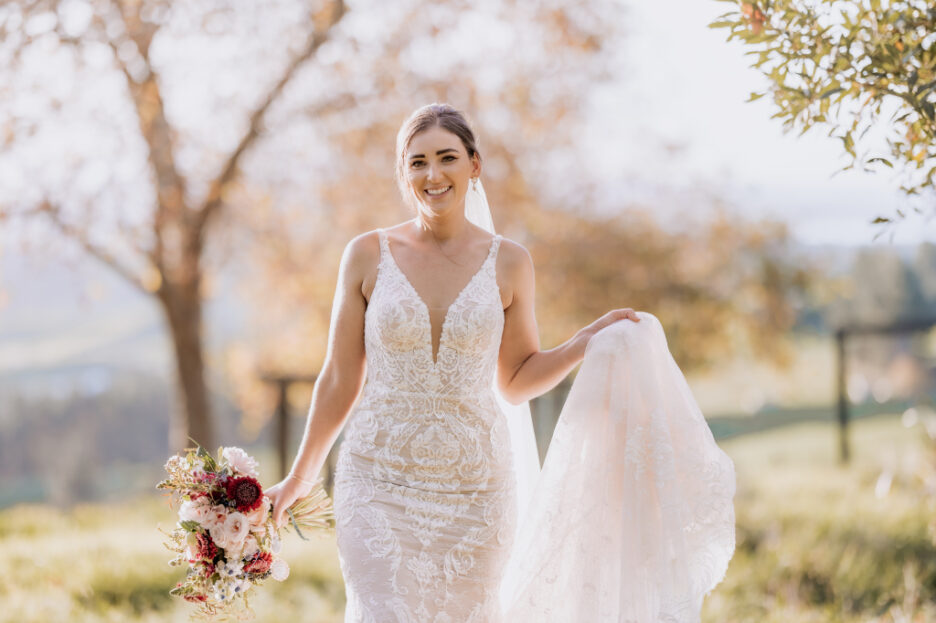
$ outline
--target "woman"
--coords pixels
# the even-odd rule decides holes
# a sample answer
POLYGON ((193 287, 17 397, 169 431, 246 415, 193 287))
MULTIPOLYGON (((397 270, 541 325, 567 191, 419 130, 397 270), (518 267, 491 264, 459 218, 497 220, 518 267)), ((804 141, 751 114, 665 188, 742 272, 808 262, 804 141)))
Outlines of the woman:
POLYGON ((590 341, 601 330, 618 321, 642 322, 631 308, 612 310, 554 349, 540 350, 534 311, 534 273, 529 253, 520 245, 484 230, 466 219, 465 202, 483 167, 472 131, 462 115, 450 106, 434 104, 416 110, 401 128, 397 143, 397 179, 405 201, 415 207, 415 219, 357 237, 348 244, 341 262, 326 359, 314 391, 304 437, 289 477, 267 491, 274 502, 274 519, 281 525, 285 508, 309 491, 334 441, 348 419, 337 467, 334 492, 339 554, 347 592, 346 621, 447 622, 503 620, 499 593, 513 548, 518 515, 518 487, 508 422, 496 399, 495 388, 512 404, 520 404, 556 386, 583 358, 590 341))

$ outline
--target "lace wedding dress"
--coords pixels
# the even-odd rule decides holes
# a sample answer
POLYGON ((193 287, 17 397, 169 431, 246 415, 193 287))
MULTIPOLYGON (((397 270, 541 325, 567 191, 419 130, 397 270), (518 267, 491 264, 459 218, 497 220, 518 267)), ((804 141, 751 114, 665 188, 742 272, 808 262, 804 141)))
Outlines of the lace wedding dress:
POLYGON ((585 622, 656 623, 697 622, 704 594, 720 581, 734 548, 734 470, 730 459, 718 448, 666 346, 661 327, 651 314, 641 314, 642 323, 618 322, 593 337, 559 421, 531 501, 520 509, 508 427, 492 387, 504 318, 494 267, 501 237, 494 235, 487 258, 445 313, 435 355, 429 310, 392 257, 386 233, 381 230, 378 278, 365 313, 366 385, 347 423, 337 465, 334 496, 340 562, 347 592, 346 622, 365 623, 560 623, 585 622))

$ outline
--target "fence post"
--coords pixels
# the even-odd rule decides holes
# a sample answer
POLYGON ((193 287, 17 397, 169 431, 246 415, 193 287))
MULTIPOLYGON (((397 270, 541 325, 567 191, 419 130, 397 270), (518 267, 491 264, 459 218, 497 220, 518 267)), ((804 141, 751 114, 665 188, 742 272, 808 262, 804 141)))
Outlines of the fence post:
POLYGON ((848 437, 849 410, 847 388, 846 331, 840 328, 836 333, 838 379, 837 377, 838 392, 839 451, 840 463, 845 464, 849 463, 850 455, 848 437))

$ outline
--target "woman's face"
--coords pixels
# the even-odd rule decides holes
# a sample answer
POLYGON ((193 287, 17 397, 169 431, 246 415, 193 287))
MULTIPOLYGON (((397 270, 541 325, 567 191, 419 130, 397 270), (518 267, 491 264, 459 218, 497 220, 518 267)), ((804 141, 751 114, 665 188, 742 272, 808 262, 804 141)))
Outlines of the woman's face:
POLYGON ((404 165, 407 179, 411 189, 419 200, 421 209, 425 209, 435 216, 452 210, 463 210, 465 197, 471 178, 479 175, 481 170, 480 159, 477 155, 469 159, 466 149, 458 136, 438 126, 434 126, 416 134, 411 140, 405 155, 404 165))

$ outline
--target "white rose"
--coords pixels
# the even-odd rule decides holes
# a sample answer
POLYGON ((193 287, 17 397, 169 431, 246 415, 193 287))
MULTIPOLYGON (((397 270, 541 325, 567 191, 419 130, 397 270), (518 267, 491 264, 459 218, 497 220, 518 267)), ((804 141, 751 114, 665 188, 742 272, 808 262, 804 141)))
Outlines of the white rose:
POLYGON ((272 504, 269 498, 264 495, 260 506, 252 511, 249 511, 246 515, 253 531, 258 532, 262 532, 265 528, 266 521, 267 521, 272 504))
POLYGON ((282 559, 277 558, 272 564, 271 571, 272 578, 278 581, 284 581, 289 576, 289 565, 282 559))
POLYGON ((194 521, 206 528, 210 527, 212 516, 211 506, 206 497, 203 497, 196 500, 186 500, 180 505, 179 514, 180 521, 194 521))
POLYGON ((222 449, 221 455, 232 469, 243 474, 254 478, 258 478, 258 473, 257 471, 258 465, 256 461, 242 449, 237 447, 228 447, 222 449))
MULTIPOLYGON (((215 505, 209 507, 205 512, 205 517, 203 526, 210 531, 223 525, 229 514, 229 509, 222 505, 215 505)), ((214 540, 214 532, 212 532, 212 537, 214 540)))
POLYGON ((259 544, 256 538, 252 535, 249 535, 244 539, 243 550, 240 557, 245 558, 249 558, 251 557, 260 550, 259 544))
POLYGON ((243 546, 244 540, 248 533, 250 527, 246 517, 241 513, 232 511, 222 523, 210 528, 211 535, 216 544, 226 550, 239 551, 243 546))

